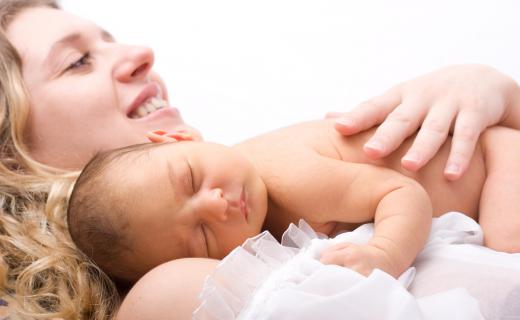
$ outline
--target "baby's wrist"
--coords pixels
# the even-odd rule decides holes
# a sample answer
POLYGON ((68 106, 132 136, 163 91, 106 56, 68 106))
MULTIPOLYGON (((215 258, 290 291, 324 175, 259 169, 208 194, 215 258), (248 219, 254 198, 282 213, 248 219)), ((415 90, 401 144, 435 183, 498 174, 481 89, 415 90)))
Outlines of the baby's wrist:
POLYGON ((381 237, 373 237, 367 244, 375 248, 380 251, 382 256, 384 256, 387 266, 387 270, 383 270, 396 278, 402 274, 411 264, 403 253, 403 248, 399 247, 395 242, 389 239, 381 237))

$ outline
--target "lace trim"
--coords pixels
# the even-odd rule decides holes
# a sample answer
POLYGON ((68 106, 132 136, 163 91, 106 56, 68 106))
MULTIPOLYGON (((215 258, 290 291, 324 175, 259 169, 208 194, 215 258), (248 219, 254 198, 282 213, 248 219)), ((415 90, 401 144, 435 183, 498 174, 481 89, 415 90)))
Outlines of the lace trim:
MULTIPOLYGON (((365 224, 354 231, 341 234, 334 239, 319 242, 326 237, 313 231, 308 224, 301 220, 298 226, 292 224, 283 235, 281 244, 267 231, 247 240, 242 246, 237 248, 224 258, 211 275, 207 277, 202 291, 199 297, 201 304, 193 314, 193 319, 197 320, 208 319, 222 320, 233 319, 256 319, 255 315, 242 311, 261 310, 257 305, 262 305, 263 299, 267 299, 265 292, 271 292, 280 288, 275 286, 287 286, 295 283, 299 283, 321 265, 317 259, 321 250, 333 243, 348 241, 358 243, 366 242, 373 235, 373 224, 365 224), (301 250, 313 246, 312 250, 301 250)), ((439 245, 465 243, 482 244, 482 231, 476 222, 458 213, 448 213, 441 218, 435 219, 429 239, 423 253, 429 248, 433 249, 439 245)), ((411 268, 400 277, 399 281, 406 289, 414 279, 415 269, 411 268)), ((352 278, 363 277, 352 271, 352 278)))

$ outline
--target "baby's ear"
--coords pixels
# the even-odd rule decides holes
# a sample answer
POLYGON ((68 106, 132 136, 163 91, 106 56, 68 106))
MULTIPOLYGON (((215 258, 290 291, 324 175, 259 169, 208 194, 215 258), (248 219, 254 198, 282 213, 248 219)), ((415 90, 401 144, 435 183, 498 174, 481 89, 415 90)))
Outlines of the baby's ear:
POLYGON ((168 142, 191 141, 195 139, 192 134, 186 131, 182 130, 172 131, 157 130, 153 131, 147 132, 147 136, 150 141, 156 143, 168 142))

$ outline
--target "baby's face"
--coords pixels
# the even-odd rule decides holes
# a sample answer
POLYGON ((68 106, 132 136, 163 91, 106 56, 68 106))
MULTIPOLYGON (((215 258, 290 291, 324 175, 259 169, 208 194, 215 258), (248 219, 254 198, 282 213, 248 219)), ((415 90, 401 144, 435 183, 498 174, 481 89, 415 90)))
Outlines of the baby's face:
POLYGON ((125 233, 131 241, 131 259, 125 259, 140 271, 144 272, 164 262, 181 257, 199 257, 222 258, 248 238, 261 232, 267 209, 267 195, 265 186, 251 163, 234 150, 221 145, 198 142, 180 142, 158 146, 139 158, 124 162, 113 171, 117 176, 112 178, 125 183, 121 188, 131 205, 127 215, 128 223, 125 233))

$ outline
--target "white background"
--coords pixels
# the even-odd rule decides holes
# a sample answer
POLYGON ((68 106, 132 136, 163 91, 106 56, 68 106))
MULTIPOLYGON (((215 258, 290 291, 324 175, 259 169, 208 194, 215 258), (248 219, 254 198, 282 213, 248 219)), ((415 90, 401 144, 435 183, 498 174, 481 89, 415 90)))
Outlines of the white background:
POLYGON ((445 65, 459 63, 482 63, 491 65, 520 81, 520 0, 444 0, 428 1, 406 0, 389 1, 381 0, 354 1, 340 0, 146 0, 61 0, 64 8, 94 21, 112 33, 120 42, 150 45, 156 52, 155 69, 163 76, 169 89, 172 104, 180 108, 185 120, 201 130, 207 140, 230 144, 259 133, 298 121, 322 117, 327 111, 346 110, 400 82, 445 65))

